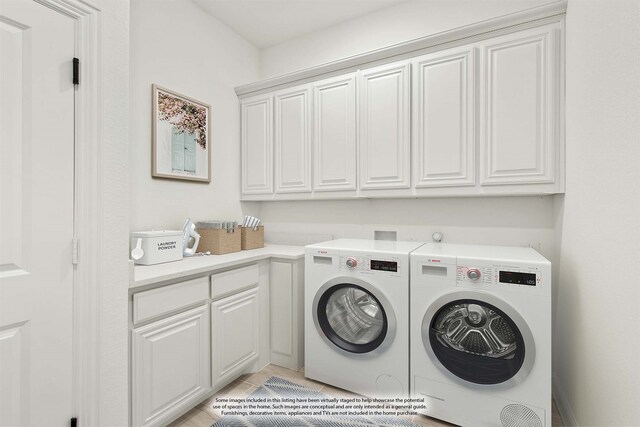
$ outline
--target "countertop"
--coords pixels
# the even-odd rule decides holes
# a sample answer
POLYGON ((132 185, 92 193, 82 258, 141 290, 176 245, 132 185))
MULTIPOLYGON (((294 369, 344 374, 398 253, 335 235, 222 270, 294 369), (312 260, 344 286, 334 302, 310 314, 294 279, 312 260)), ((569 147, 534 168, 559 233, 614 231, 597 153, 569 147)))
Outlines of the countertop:
POLYGON ((221 255, 195 256, 172 262, 147 266, 137 265, 133 268, 129 289, 138 288, 149 285, 162 283, 204 274, 225 268, 270 258, 288 259, 293 260, 304 258, 305 248, 301 246, 273 245, 266 245, 262 248, 221 255))

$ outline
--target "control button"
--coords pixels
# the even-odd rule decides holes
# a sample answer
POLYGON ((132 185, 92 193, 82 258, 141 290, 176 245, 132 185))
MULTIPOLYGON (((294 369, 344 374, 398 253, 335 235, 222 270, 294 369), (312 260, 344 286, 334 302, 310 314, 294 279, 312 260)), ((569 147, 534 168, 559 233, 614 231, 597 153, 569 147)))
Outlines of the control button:
POLYGON ((475 269, 469 269, 467 272, 467 276, 470 280, 474 281, 478 280, 481 276, 481 274, 479 270, 474 268, 475 269))
POLYGON ((346 262, 347 267, 351 268, 355 268, 357 265, 357 261, 355 258, 351 258, 351 257, 347 259, 346 262))

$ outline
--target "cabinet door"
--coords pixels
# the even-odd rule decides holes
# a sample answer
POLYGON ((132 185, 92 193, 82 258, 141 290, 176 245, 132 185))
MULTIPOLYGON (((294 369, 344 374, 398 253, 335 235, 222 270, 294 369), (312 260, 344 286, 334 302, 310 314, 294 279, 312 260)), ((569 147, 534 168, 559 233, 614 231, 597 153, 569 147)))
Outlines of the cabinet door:
POLYGON ((416 188, 425 187, 461 186, 475 185, 475 150, 474 69, 474 48, 466 47, 426 55, 413 60, 414 83, 413 89, 414 157, 414 183, 416 188))
POLYGON ((241 100, 241 124, 242 166, 242 194, 269 194, 273 192, 273 174, 272 167, 273 163, 272 146, 273 137, 272 132, 272 96, 268 94, 241 100))
POLYGON ((274 94, 275 134, 275 157, 274 161, 275 171, 275 193, 311 192, 311 115, 310 86, 302 86, 288 89, 274 94))
POLYGON ((209 308, 205 305, 133 330, 132 335, 132 423, 137 426, 158 425, 166 421, 181 411, 194 404, 211 390, 209 308))
POLYGON ((259 338, 259 312, 258 287, 212 302, 212 356, 213 378, 214 387, 228 382, 243 372, 244 369, 258 358, 259 338))
POLYGON ((560 98, 559 81, 560 67, 559 26, 550 25, 495 38, 481 44, 481 161, 481 185, 508 184, 531 184, 554 183, 558 174, 556 170, 560 155, 559 110, 560 98))
POLYGON ((270 331, 271 363, 297 371, 303 366, 304 354, 304 260, 293 261, 282 261, 272 260, 270 264, 270 331))
POLYGON ((360 189, 375 189, 406 188, 410 187, 410 64, 407 60, 365 70, 360 73, 359 122, 359 184, 360 189))
POLYGON ((346 75, 321 81, 314 84, 314 183, 313 187, 315 191, 329 191, 356 190, 356 154, 355 73, 346 75))

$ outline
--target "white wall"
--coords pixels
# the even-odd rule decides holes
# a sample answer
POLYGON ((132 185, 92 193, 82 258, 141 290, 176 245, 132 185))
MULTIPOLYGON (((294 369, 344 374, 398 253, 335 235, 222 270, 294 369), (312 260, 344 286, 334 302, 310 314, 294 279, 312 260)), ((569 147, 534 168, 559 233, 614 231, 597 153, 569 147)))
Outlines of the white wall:
POLYGON ((544 4, 550 3, 555 0, 413 0, 380 10, 266 49, 261 52, 260 74, 263 79, 280 75, 365 52, 433 34, 544 4))
POLYGON ((170 1, 132 0, 131 5, 131 142, 129 151, 131 162, 131 230, 147 230, 157 228, 180 229, 188 216, 195 220, 210 219, 241 219, 242 213, 239 201, 240 176, 239 171, 239 142, 240 138, 239 105, 233 87, 258 79, 259 52, 256 48, 190 1, 170 1), (159 85, 212 105, 211 164, 212 182, 208 184, 151 178, 151 83, 159 85))
POLYGON ((640 5, 638 1, 570 0, 567 12, 567 69, 566 102, 567 182, 566 195, 557 197, 558 228, 561 257, 555 331, 555 355, 556 395, 565 411, 565 422, 580 425, 636 426, 640 419, 640 370, 637 365, 640 354, 640 334, 637 329, 640 285, 640 156, 640 5))
POLYGON ((553 197, 488 197, 479 198, 396 199, 335 201, 263 202, 260 214, 267 224, 265 238, 272 243, 308 243, 318 239, 315 235, 358 238, 373 238, 375 230, 396 231, 398 240, 430 241, 434 231, 443 232, 445 242, 527 246, 532 246, 549 258, 553 258, 555 254, 553 211, 553 197))

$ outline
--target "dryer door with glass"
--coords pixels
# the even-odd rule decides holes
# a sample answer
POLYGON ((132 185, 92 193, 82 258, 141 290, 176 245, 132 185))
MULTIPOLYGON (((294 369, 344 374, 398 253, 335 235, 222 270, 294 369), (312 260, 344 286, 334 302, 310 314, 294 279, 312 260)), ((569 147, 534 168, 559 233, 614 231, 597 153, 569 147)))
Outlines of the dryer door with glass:
POLYGON ((324 284, 315 295, 312 308, 314 322, 318 332, 326 343, 338 352, 355 357, 363 357, 374 356, 382 352, 391 345, 395 336, 396 328, 396 316, 388 300, 381 291, 371 284, 363 280, 352 277, 337 277, 324 284))
POLYGON ((423 344, 430 357, 443 373, 448 377, 466 385, 473 385, 510 387, 515 384, 522 382, 531 370, 535 357, 535 348, 533 338, 529 328, 519 314, 506 302, 492 295, 478 292, 454 292, 438 299, 430 306, 424 316, 421 329, 423 344))

